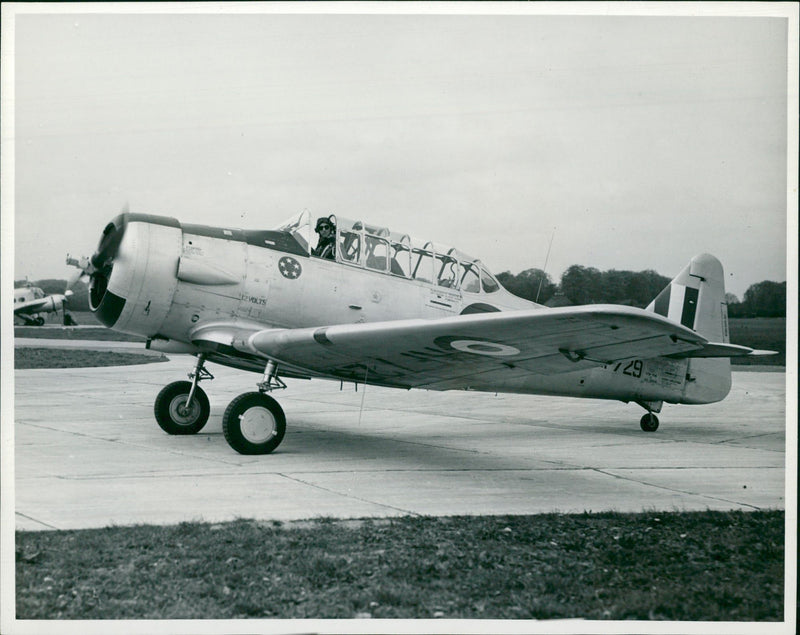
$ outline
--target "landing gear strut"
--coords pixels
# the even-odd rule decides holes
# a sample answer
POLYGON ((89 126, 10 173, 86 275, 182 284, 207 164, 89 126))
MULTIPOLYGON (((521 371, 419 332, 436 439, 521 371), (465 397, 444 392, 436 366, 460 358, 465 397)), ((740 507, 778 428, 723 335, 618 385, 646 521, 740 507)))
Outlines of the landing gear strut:
POLYGON ((210 415, 210 406, 208 398, 204 391, 198 386, 199 381, 214 378, 204 367, 205 356, 200 354, 193 372, 189 374, 190 381, 177 381, 167 385, 160 392, 155 400, 154 409, 155 416, 159 426, 166 432, 173 435, 186 435, 197 434, 205 425, 210 415))
POLYGON ((284 412, 276 400, 264 393, 287 387, 277 375, 277 365, 270 359, 265 369, 263 381, 258 384, 258 392, 245 393, 235 398, 228 406, 223 416, 223 432, 226 440, 231 447, 242 455, 269 454, 277 448, 285 435, 286 423, 284 412))
MULTIPOLYGON (((223 433, 228 444, 239 453, 248 455, 267 454, 275 450, 280 444, 285 434, 286 422, 284 413, 277 401, 265 393, 287 387, 278 376, 276 363, 270 360, 266 366, 262 381, 258 383, 258 392, 249 392, 240 395, 230 402, 223 415, 223 433)), ((206 356, 200 353, 194 370, 189 375, 190 381, 176 381, 164 387, 157 396, 154 406, 155 416, 159 426, 168 434, 177 435, 196 434, 204 427, 209 417, 210 409, 208 397, 198 384, 202 380, 213 379, 213 375, 204 368, 206 356)))

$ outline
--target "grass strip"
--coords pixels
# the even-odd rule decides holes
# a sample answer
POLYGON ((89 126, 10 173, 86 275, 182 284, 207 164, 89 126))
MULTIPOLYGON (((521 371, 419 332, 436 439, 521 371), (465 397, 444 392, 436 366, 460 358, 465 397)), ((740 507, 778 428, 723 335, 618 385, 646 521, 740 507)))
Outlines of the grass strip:
POLYGON ((730 320, 730 342, 747 346, 756 349, 777 351, 779 355, 750 357, 740 357, 731 359, 734 365, 773 366, 786 366, 786 318, 741 318, 730 320))
POLYGON ((335 618, 442 618, 642 620, 775 621, 783 620, 784 548, 784 511, 752 511, 622 514, 618 513, 552 514, 529 516, 456 517, 405 517, 387 520, 337 521, 326 519, 290 524, 242 520, 219 524, 184 523, 176 526, 141 526, 72 531, 16 532, 16 598, 18 619, 335 618))
POLYGON ((111 351, 96 351, 76 349, 67 349, 24 347, 17 347, 14 353, 14 369, 33 369, 72 368, 118 366, 154 363, 168 361, 167 356, 145 353, 125 353, 119 353, 111 351))
POLYGON ((146 338, 119 332, 100 326, 89 328, 60 327, 50 328, 26 326, 16 326, 14 330, 15 337, 22 338, 76 340, 113 341, 140 342, 144 343, 146 338))

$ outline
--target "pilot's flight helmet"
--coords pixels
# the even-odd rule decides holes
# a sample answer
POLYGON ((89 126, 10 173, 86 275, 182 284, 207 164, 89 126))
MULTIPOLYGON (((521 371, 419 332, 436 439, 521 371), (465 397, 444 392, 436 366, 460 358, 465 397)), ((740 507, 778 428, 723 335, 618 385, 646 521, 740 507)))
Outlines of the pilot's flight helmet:
POLYGON ((328 225, 332 228, 335 229, 336 226, 332 215, 328 217, 322 217, 318 218, 315 229, 316 232, 319 232, 322 225, 328 225))

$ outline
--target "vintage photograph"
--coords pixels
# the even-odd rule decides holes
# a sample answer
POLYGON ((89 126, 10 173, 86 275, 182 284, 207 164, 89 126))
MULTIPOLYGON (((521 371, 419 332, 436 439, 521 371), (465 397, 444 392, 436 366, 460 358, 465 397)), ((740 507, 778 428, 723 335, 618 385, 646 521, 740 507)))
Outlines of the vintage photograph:
POLYGON ((321 633, 514 632, 793 632, 796 608, 798 6, 790 3, 257 2, 249 3, 10 3, 2 6, 2 633, 208 632, 321 633))

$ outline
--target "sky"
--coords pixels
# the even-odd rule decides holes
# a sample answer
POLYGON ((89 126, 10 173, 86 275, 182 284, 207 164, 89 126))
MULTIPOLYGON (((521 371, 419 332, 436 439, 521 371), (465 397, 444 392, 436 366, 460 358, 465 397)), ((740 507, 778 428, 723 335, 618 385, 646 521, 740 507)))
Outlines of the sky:
POLYGON ((434 14, 413 3, 398 14, 369 4, 376 13, 327 13, 349 5, 292 14, 300 5, 248 5, 245 14, 228 7, 198 14, 194 5, 141 5, 127 14, 101 4, 76 13, 75 6, 48 4, 45 11, 17 4, 4 54, 4 72, 13 51, 12 98, 4 86, 4 143, 13 160, 13 183, 4 152, 3 248, 13 248, 13 279, 69 278, 66 255, 91 255, 106 223, 122 210, 175 217, 183 222, 245 228, 272 228, 303 209, 318 216, 335 213, 455 247, 483 261, 495 273, 544 267, 555 283, 570 264, 633 271, 652 269, 671 278, 697 253, 712 253, 724 263, 727 289, 741 299, 751 283, 787 280, 787 255, 795 259, 796 207, 788 211, 787 192, 796 182, 796 163, 787 166, 797 131, 787 136, 787 106, 796 102, 796 66, 787 67, 788 20, 784 17, 728 16, 725 3, 716 3, 702 15, 535 15, 527 4, 463 4, 461 12, 434 14))

